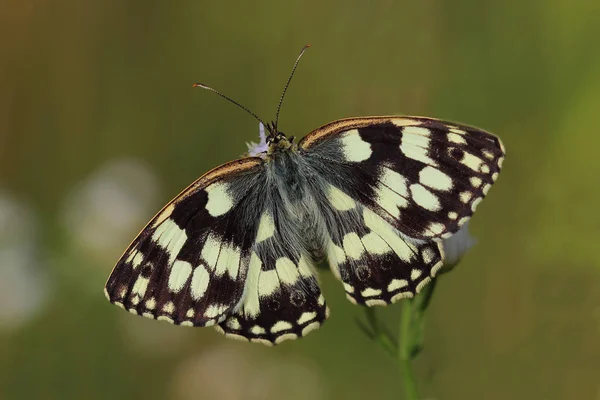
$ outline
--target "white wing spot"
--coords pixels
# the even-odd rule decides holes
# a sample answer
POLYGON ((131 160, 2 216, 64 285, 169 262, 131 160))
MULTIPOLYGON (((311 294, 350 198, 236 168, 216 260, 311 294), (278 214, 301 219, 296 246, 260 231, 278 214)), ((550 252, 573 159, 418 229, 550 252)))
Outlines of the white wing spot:
POLYGON ((387 304, 384 300, 378 299, 368 299, 370 300, 366 300, 365 303, 368 306, 386 306, 387 304))
POLYGON ((482 182, 481 178, 477 177, 471 177, 470 180, 471 185, 476 188, 478 188, 481 186, 482 182))
POLYGON ((432 260, 433 260, 435 256, 435 252, 430 248, 426 248, 423 250, 422 257, 423 255, 423 260, 425 263, 426 264, 430 264, 432 260))
POLYGON ((191 308, 187 310, 186 315, 187 318, 193 318, 195 315, 195 310, 192 308, 191 308))
POLYGON ((221 276, 227 271, 231 278, 236 279, 239 271, 240 259, 240 249, 235 247, 231 244, 226 245, 221 246, 216 267, 214 272, 217 276, 221 276))
POLYGON ((484 195, 488 193, 489 189, 491 188, 491 184, 487 184, 483 186, 482 191, 484 195))
POLYGON ((267 333, 266 332, 266 330, 262 327, 258 325, 254 325, 250 330, 251 333, 255 335, 259 335, 267 333))
POLYGON ((236 340, 246 342, 248 341, 248 338, 244 336, 233 333, 227 332, 225 333, 225 337, 236 340))
POLYGON ((362 297, 372 297, 381 295, 382 291, 382 290, 379 289, 367 288, 361 292, 362 297))
POLYGON ((341 135, 341 139, 340 139, 345 160, 352 162, 358 162, 366 160, 372 155, 371 145, 367 142, 366 142, 361 138, 357 129, 353 129, 348 131, 341 135))
POLYGON ((431 133, 431 132, 428 128, 417 126, 407 126, 403 128, 403 134, 408 134, 417 135, 425 137, 429 137, 431 133))
POLYGON ((461 164, 462 164, 471 169, 474 171, 479 172, 483 161, 479 158, 470 153, 466 152, 465 151, 462 160, 460 160, 461 164))
POLYGON ((322 294, 321 294, 318 299, 318 303, 321 307, 322 306, 325 304, 325 300, 322 294))
POLYGON ((367 252, 371 254, 382 255, 392 251, 392 250, 384 240, 380 236, 373 232, 370 232, 364 236, 361 240, 367 252))
POLYGON ((394 291, 408 286, 408 281, 403 279, 393 279, 389 284, 387 288, 388 293, 389 292, 393 292, 394 291))
POLYGON ((359 237, 354 231, 345 235, 343 241, 343 247, 346 254, 351 258, 355 260, 359 260, 364 252, 364 248, 362 243, 359 237))
POLYGON ((318 329, 320 325, 320 323, 318 322, 313 322, 309 324, 302 330, 302 336, 305 336, 312 331, 318 329))
POLYGON ((400 214, 399 208, 405 208, 408 206, 408 202, 407 198, 409 197, 406 178, 400 174, 387 167, 382 167, 380 171, 379 183, 376 190, 376 203, 394 217, 398 218, 400 214))
POLYGON ((170 302, 165 303, 162 308, 162 311, 168 313, 168 314, 172 314, 175 310, 175 307, 173 302, 169 301, 170 302))
POLYGON ((447 135, 449 142, 455 143, 458 144, 467 144, 467 142, 465 138, 459 134, 458 134, 454 132, 451 132, 447 134, 447 135))
POLYGON ((366 226, 382 238, 392 249, 398 256, 402 260, 409 263, 414 256, 413 251, 415 251, 414 246, 413 247, 402 239, 399 235, 396 230, 380 217, 369 209, 364 208, 363 213, 363 218, 366 226))
POLYGON ((403 127, 402 137, 400 147, 400 149, 405 156, 414 160, 433 166, 438 166, 437 162, 428 156, 428 152, 430 144, 429 134, 429 130, 425 128, 412 126, 403 127))
POLYGON ((472 192, 466 191, 465 192, 461 192, 459 195, 459 199, 462 200, 460 201, 466 204, 471 200, 472 196, 472 192))
POLYGON ((442 191, 447 191, 451 190, 453 186, 453 182, 450 176, 431 166, 427 166, 419 172, 419 180, 421 184, 429 187, 435 189, 442 191))
POLYGON ((278 321, 271 327, 270 331, 274 334, 282 331, 287 330, 292 328, 292 324, 286 321, 278 321))
POLYGON ((259 278, 258 293, 260 297, 269 296, 280 286, 278 277, 277 270, 272 270, 270 271, 261 271, 259 278))
POLYGON ((402 292, 395 295, 391 298, 391 301, 392 303, 396 302, 401 299, 406 298, 411 298, 414 296, 412 292, 402 292))
POLYGON ((426 285, 432 280, 430 279, 432 278, 428 277, 424 279, 417 285, 417 286, 415 290, 417 294, 418 293, 419 293, 425 285, 426 285))
POLYGON ((336 278, 341 279, 340 276, 339 265, 346 261, 346 254, 343 249, 338 246, 329 238, 329 243, 327 247, 327 257, 329 261, 332 272, 336 278))
POLYGON ((185 230, 181 229, 172 219, 166 219, 162 224, 158 226, 153 234, 152 239, 154 241, 168 253, 169 259, 169 263, 173 263, 173 262, 179 253, 181 249, 187 240, 187 236, 185 230))
POLYGON ((337 188, 333 185, 329 185, 327 193, 327 197, 329 201, 336 210, 341 211, 346 211, 355 208, 356 204, 353 199, 337 188))
POLYGON ((404 176, 397 172, 391 169, 383 166, 380 170, 380 176, 379 178, 380 182, 387 186, 400 195, 405 197, 408 196, 407 180, 404 176))
POLYGON ((171 324, 175 323, 174 322, 174 320, 167 316, 158 316, 157 319, 158 321, 162 321, 167 322, 171 324))
POLYGON ((414 184, 409 187, 411 192, 413 201, 418 205, 429 211, 437 211, 441 209, 441 205, 437 196, 428 190, 420 184, 414 184))
POLYGON ((458 217, 458 213, 457 213, 453 211, 452 211, 448 213, 448 218, 452 220, 456 220, 458 217))
POLYGON ((440 234, 445 230, 445 226, 441 223, 433 222, 434 223, 430 223, 430 224, 426 230, 431 236, 435 236, 440 234))
POLYGON ((223 215, 229 211, 233 206, 233 199, 229 194, 227 190, 228 188, 228 184, 222 182, 218 182, 208 186, 205 190, 208 196, 208 200, 205 207, 208 212, 211 216, 215 217, 223 215))
POLYGON ((412 269, 410 277, 413 281, 418 279, 422 274, 422 271, 418 269, 412 269))
POLYGON ((278 344, 286 340, 293 340, 298 338, 298 336, 294 333, 288 333, 278 337, 275 339, 275 343, 278 344))
POLYGON ((240 330, 241 328, 241 326, 237 318, 233 317, 232 317, 227 320, 226 325, 227 326, 231 329, 234 330, 240 330))
POLYGON ((287 285, 292 285, 296 283, 300 278, 297 267, 293 261, 286 257, 282 257, 276 260, 276 269, 279 280, 283 283, 287 285))
POLYGON ((149 299, 145 302, 145 305, 146 309, 150 310, 154 310, 156 306, 156 301, 154 297, 153 297, 149 299))
POLYGON ((301 276, 306 277, 311 277, 314 275, 310 265, 309 264, 305 259, 303 255, 302 255, 299 260, 298 265, 298 270, 301 276))
POLYGON ((300 325, 304 324, 317 318, 317 313, 315 312, 304 312, 297 321, 297 324, 300 325))
POLYGON ((259 243, 265 240, 270 238, 274 235, 275 229, 274 221, 270 213, 264 212, 261 217, 260 221, 257 235, 256 239, 256 243, 259 243))
POLYGON ((485 174, 489 174, 490 172, 489 166, 485 164, 483 164, 482 166, 481 164, 480 171, 485 174))
POLYGON ((220 315, 226 310, 228 309, 228 306, 224 304, 213 304, 209 306, 208 306, 205 311, 204 316, 211 319, 216 317, 220 315))
POLYGON ((343 283, 344 288, 347 293, 354 293, 354 289, 355 290, 353 286, 347 283, 343 283))
POLYGON ((132 294, 143 298, 146 292, 149 281, 149 279, 139 275, 132 289, 132 294))
POLYGON ((206 239, 201 252, 201 255, 210 269, 214 271, 216 268, 217 261, 219 257, 219 253, 221 245, 221 241, 219 237, 214 235, 211 232, 206 239))
POLYGON ((495 159, 494 158, 494 154, 490 151, 486 149, 484 149, 483 151, 482 149, 482 154, 487 158, 491 160, 495 159))
POLYGON ((173 264, 170 271, 169 275, 168 284, 169 290, 174 293, 178 293, 183 287, 187 281, 192 271, 192 265, 186 261, 176 260, 173 264))
POLYGON ((210 280, 210 275, 206 269, 203 265, 198 265, 194 270, 190 286, 191 295, 194 300, 198 300, 203 297, 208 287, 210 280))
POLYGON ((142 253, 140 251, 136 250, 132 250, 129 255, 125 262, 127 262, 131 263, 134 270, 138 268, 141 264, 143 261, 144 257, 142 253))
POLYGON ((496 181, 498 177, 499 173, 498 175, 498 172, 494 172, 496 173, 492 174, 492 177, 493 181, 496 181))
POLYGON ((466 132, 463 130, 455 127, 451 127, 450 126, 449 131, 455 133, 459 135, 466 135, 466 132))
POLYGON ((256 253, 252 251, 246 279, 244 303, 243 304, 243 309, 244 315, 254 318, 260 313, 259 291, 259 287, 262 263, 256 253))
POLYGON ((260 338, 250 338, 250 341, 253 342, 258 343, 271 347, 273 346, 273 343, 266 339, 260 338))

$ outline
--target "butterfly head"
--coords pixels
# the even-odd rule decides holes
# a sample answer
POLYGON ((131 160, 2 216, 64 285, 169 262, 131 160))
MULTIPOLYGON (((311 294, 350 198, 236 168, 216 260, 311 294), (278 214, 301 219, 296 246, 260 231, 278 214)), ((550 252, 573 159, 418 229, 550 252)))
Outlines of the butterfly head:
POLYGON ((295 138, 293 137, 288 138, 283 132, 277 130, 276 123, 273 122, 266 125, 266 128, 269 133, 266 139, 266 143, 268 147, 267 155, 271 155, 279 152, 291 150, 296 146, 294 142, 295 138))

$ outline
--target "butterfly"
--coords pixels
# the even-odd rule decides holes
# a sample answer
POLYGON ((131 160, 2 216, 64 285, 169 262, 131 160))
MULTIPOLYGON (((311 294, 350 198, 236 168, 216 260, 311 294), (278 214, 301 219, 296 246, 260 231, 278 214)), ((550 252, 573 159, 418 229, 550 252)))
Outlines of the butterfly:
MULTIPOLYGON (((184 326, 204 327, 214 326, 228 337, 270 345, 304 336, 320 327, 330 313, 320 289, 315 270, 317 263, 326 258, 335 277, 342 282, 347 298, 353 303, 368 306, 386 305, 416 295, 436 274, 444 260, 442 241, 457 232, 470 218, 497 178, 506 153, 499 138, 480 129, 430 118, 389 116, 349 118, 329 123, 311 132, 298 142, 277 129, 282 94, 274 123, 266 124, 250 111, 212 88, 195 84, 216 93, 252 114, 268 132, 261 144, 251 149, 248 156, 224 164, 205 173, 165 206, 136 237, 118 261, 105 286, 105 294, 110 302, 135 314, 184 326)), ((285 87, 285 93, 305 47, 298 57, 285 87)))

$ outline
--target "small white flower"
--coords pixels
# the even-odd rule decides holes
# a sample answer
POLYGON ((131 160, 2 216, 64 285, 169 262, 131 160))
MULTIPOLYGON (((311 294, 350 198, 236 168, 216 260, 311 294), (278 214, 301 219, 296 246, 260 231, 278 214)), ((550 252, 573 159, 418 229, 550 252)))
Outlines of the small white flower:
POLYGON ((124 158, 109 161, 98 169, 71 191, 65 202, 62 217, 63 223, 75 246, 87 253, 88 257, 113 257, 131 237, 140 225, 148 218, 155 204, 159 192, 157 179, 147 165, 134 159, 124 158))
POLYGON ((468 233, 469 221, 467 221, 461 228, 461 229, 452 236, 442 242, 445 255, 443 272, 448 272, 455 266, 469 249, 476 244, 477 240, 468 233))
POLYGON ((252 157, 259 157, 264 158, 268 149, 268 145, 266 141, 266 137, 264 125, 261 123, 259 123, 259 136, 260 140, 258 144, 253 142, 247 143, 248 149, 248 155, 252 157))
POLYGON ((14 195, 0 189, 0 330, 12 330, 17 329, 31 320, 40 312, 47 303, 51 290, 51 282, 45 270, 45 266, 40 260, 40 250, 38 240, 38 221, 32 209, 14 195))

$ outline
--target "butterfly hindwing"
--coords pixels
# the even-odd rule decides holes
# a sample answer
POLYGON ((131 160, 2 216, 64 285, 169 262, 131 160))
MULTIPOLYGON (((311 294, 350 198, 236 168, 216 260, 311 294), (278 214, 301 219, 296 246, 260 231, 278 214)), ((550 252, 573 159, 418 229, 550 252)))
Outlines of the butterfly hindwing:
POLYGON ((254 243, 258 225, 258 214, 261 210, 253 203, 253 190, 262 175, 262 159, 248 158, 229 163, 209 172, 192 184, 157 214, 132 243, 115 266, 106 284, 105 293, 111 302, 136 314, 180 325, 195 326, 210 326, 222 321, 241 302, 251 257, 251 248, 254 243))
POLYGON ((251 256, 244 299, 236 311, 219 325, 226 334, 231 337, 269 344, 277 344, 285 340, 301 337, 320 327, 327 317, 329 312, 315 276, 312 257, 307 253, 302 230, 298 230, 298 217, 294 212, 297 208, 293 200, 288 195, 284 187, 266 183, 261 198, 268 202, 260 217, 258 231, 251 256))
POLYGON ((337 278, 343 282, 347 297, 354 303, 370 306, 393 303, 402 298, 413 296, 434 277, 438 269, 442 266, 443 252, 440 243, 433 241, 421 241, 406 237, 377 214, 349 196, 331 183, 322 183, 324 196, 319 202, 325 221, 326 237, 324 246, 332 271, 337 278))
POLYGON ((351 197, 356 199, 379 215, 404 235, 412 238, 425 240, 446 238, 456 232, 471 216, 498 176, 504 156, 504 148, 497 137, 478 129, 433 119, 416 117, 372 117, 341 120, 324 126, 310 133, 298 144, 304 155, 324 178, 336 184, 351 197))

